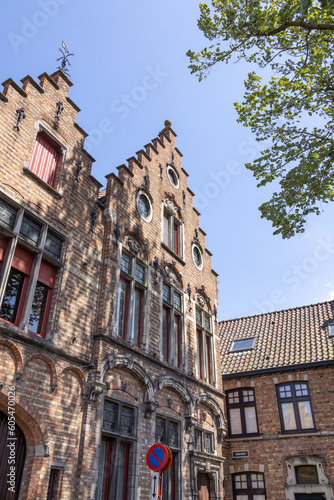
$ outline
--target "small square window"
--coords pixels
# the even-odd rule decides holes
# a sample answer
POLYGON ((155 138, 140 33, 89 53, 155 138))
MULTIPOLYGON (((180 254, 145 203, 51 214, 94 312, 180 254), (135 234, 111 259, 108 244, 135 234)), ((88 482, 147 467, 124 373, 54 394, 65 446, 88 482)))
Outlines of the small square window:
POLYGON ((0 199, 0 220, 5 224, 11 229, 13 229, 17 213, 17 209, 16 209, 3 200, 0 199))
POLYGON ((41 226, 29 217, 25 215, 23 219, 20 232, 20 236, 32 243, 36 245, 38 244, 39 239, 41 231, 41 226))
POLYGON ((121 262, 120 267, 123 272, 129 275, 131 274, 131 258, 126 254, 122 254, 121 258, 121 262))
POLYGON ((247 338, 249 339, 236 340, 234 341, 230 350, 230 352, 241 351, 251 349, 253 348, 255 340, 255 338, 247 338))

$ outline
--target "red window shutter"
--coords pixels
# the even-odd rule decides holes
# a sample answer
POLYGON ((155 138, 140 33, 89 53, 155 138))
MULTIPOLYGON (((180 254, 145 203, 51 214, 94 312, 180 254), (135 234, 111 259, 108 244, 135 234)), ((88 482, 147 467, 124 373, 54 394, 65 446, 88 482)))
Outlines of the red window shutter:
POLYGON ((54 284, 54 281, 56 273, 56 269, 52 266, 44 261, 42 261, 41 264, 38 277, 38 281, 46 285, 50 288, 53 288, 54 284))
POLYGON ((30 253, 21 247, 17 245, 15 252, 12 263, 12 267, 26 274, 26 275, 30 275, 30 272, 33 260, 33 254, 30 253))
POLYGON ((40 133, 37 136, 35 144, 30 162, 29 169, 33 172, 44 181, 53 187, 55 182, 56 176, 57 168, 59 161, 59 155, 58 148, 52 143, 48 140, 44 134, 40 133))
POLYGON ((7 246, 8 240, 5 238, 0 237, 0 260, 3 261, 5 253, 7 246))

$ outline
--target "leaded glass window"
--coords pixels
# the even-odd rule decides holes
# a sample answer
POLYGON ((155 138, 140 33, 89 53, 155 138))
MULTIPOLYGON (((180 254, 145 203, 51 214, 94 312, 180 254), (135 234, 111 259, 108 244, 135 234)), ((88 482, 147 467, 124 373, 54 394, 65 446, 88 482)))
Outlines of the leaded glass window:
POLYGON ((135 280, 139 283, 143 285, 144 285, 145 279, 145 268, 138 263, 136 261, 135 268, 135 280))
POLYGON ((181 294, 180 294, 175 291, 174 292, 174 307, 177 311, 181 311, 182 310, 181 299, 181 294))
POLYGON ((202 451, 202 431, 198 429, 195 429, 195 447, 196 451, 202 451))
POLYGON ((179 448, 179 423, 175 421, 171 420, 167 417, 163 417, 157 416, 156 419, 156 425, 155 436, 156 442, 167 445, 172 448, 179 448))
POLYGON ((129 275, 131 274, 131 257, 126 254, 123 253, 121 257, 121 262, 120 267, 123 272, 129 275))
POLYGON ((103 421, 103 429, 107 431, 115 432, 117 431, 118 415, 118 404, 112 402, 106 401, 104 406, 103 421))
POLYGON ((25 215, 24 215, 22 223, 20 232, 20 236, 24 237, 26 239, 36 245, 38 244, 39 239, 41 231, 41 225, 36 222, 29 217, 25 215))
POLYGON ((49 231, 45 242, 45 247, 44 247, 52 256, 56 258, 60 258, 62 245, 62 240, 56 236, 56 235, 49 231))
POLYGON ((211 454, 212 452, 212 434, 210 433, 205 432, 204 434, 205 448, 205 452, 211 454))
POLYGON ((5 224, 11 229, 13 229, 17 213, 17 209, 13 207, 2 199, 0 199, 0 220, 5 224))
POLYGON ((123 405, 121 416, 121 426, 120 430, 121 434, 124 434, 130 436, 133 434, 133 430, 134 410, 131 408, 124 406, 123 405))
POLYGON ((171 290, 170 286, 165 283, 163 283, 163 300, 169 304, 171 303, 171 290))

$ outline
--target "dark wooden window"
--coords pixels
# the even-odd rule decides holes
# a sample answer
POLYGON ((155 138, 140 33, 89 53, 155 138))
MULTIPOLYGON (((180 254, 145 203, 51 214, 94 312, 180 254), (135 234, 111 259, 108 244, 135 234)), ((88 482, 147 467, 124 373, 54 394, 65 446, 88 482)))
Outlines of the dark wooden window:
POLYGON ((262 473, 254 472, 246 472, 239 474, 232 474, 233 496, 233 500, 266 500, 266 492, 265 487, 264 476, 262 473))
POLYGON ((252 436, 258 435, 258 428, 255 397, 254 389, 250 388, 244 388, 228 391, 226 393, 226 398, 228 418, 229 433, 231 437, 252 436))
POLYGON ((178 220, 171 214, 165 211, 163 217, 163 243, 168 247, 176 254, 182 257, 182 246, 181 241, 182 227, 178 220))
POLYGON ((57 171, 60 161, 60 148, 41 131, 37 136, 30 162, 29 169, 44 181, 51 186, 54 187, 56 182, 57 171))
POLYGON ((139 346, 140 344, 141 318, 142 304, 142 299, 143 291, 136 286, 134 290, 133 312, 132 335, 132 340, 135 346, 139 346))
POLYGON ((162 321, 162 359, 176 366, 180 368, 182 360, 182 295, 172 287, 166 283, 163 283, 163 298, 162 321))
POLYGON ((163 493, 162 498, 165 500, 178 500, 179 496, 177 487, 179 475, 180 445, 180 423, 167 417, 156 416, 156 424, 155 441, 158 443, 164 444, 170 447, 173 457, 172 463, 169 469, 164 473, 163 486, 163 493))
POLYGON ((169 360, 169 323, 168 318, 169 314, 169 310, 168 308, 164 306, 163 308, 162 315, 162 354, 163 360, 168 362, 169 360))
POLYGON ((120 277, 119 286, 117 315, 118 319, 118 327, 117 331, 119 336, 125 339, 128 309, 128 300, 129 282, 124 279, 120 277))
POLYGON ((198 375, 200 379, 204 380, 210 384, 212 384, 213 378, 213 359, 212 352, 213 344, 212 346, 211 320, 210 316, 202 310, 196 307, 196 324, 197 328, 196 332, 197 340, 197 365, 198 375))
POLYGON ((308 432, 316 430, 308 383, 306 382, 291 382, 277 386, 277 395, 281 420, 282 432, 286 433, 301 432, 308 432))
POLYGON ((107 401, 106 399, 104 408, 102 430, 103 434, 102 436, 99 469, 99 477, 97 493, 97 500, 126 500, 128 497, 129 483, 129 472, 131 469, 131 451, 135 442, 135 409, 119 402, 107 401))
POLYGON ((50 473, 48 489, 46 500, 59 500, 61 497, 62 482, 63 474, 63 469, 55 468, 51 468, 50 473))

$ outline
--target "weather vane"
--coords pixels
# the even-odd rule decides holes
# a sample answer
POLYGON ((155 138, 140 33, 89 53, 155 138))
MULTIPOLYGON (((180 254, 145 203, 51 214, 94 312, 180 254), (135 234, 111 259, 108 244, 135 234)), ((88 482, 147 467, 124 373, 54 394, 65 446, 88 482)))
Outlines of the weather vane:
POLYGON ((73 56, 75 55, 73 53, 69 53, 68 49, 63 40, 62 42, 62 46, 63 50, 61 49, 59 49, 62 54, 62 57, 58 58, 57 61, 60 61, 61 59, 61 64, 59 67, 60 70, 64 72, 63 73, 70 77, 69 72, 68 68, 67 70, 67 65, 71 66, 70 61, 69 63, 68 57, 73 56))

